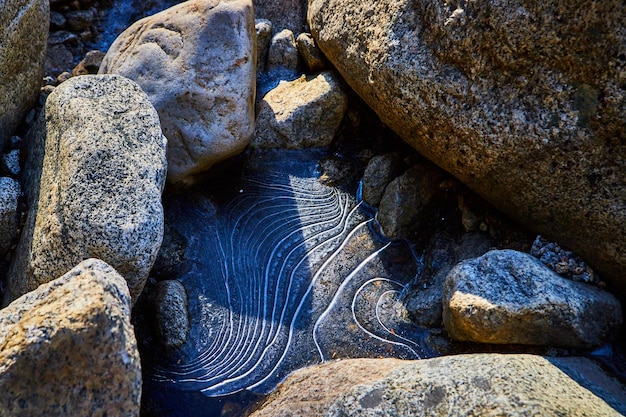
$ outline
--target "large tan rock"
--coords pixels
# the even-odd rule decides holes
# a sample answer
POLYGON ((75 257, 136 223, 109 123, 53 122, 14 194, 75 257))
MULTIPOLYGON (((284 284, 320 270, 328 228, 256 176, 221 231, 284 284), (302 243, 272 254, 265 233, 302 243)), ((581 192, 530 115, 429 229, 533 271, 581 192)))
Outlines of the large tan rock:
POLYGON ((49 14, 49 0, 0 0, 0 69, 0 150, 4 147, 5 142, 21 122, 26 114, 34 104, 38 96, 42 81, 48 34, 49 14))
POLYGON ((110 266, 98 259, 87 259, 66 274, 21 297, 0 311, 0 416, 138 416, 141 393, 141 376, 140 361, 133 328, 130 322, 130 296, 124 279, 110 266))
POLYGON ((332 140, 342 120, 347 107, 347 97, 340 80, 334 72, 328 71, 308 77, 303 76, 293 81, 287 82, 282 82, 275 88, 266 94, 258 105, 255 133, 251 144, 257 147, 298 149, 303 148, 328 146, 332 140))
POLYGON ((454 339, 487 343, 545 345, 585 348, 601 345, 617 332, 622 322, 621 303, 609 293, 589 284, 571 281, 561 277, 528 254, 511 250, 493 250, 480 257, 459 263, 447 274, 443 296, 443 319, 448 335, 454 339))
POLYGON ((392 359, 355 359, 328 363, 299 370, 292 374, 252 417, 323 416, 460 416, 464 415, 491 416, 513 415, 518 416, 618 416, 626 412, 624 387, 614 379, 604 374, 600 367, 586 358, 547 358, 529 355, 476 354, 451 356, 417 361, 404 361, 392 359))
POLYGON ((311 0, 308 15, 311 31, 321 49, 352 87, 394 131, 423 154, 454 175, 514 219, 581 255, 611 284, 621 287, 622 294, 626 294, 626 182, 623 175, 626 170, 626 64, 623 47, 626 42, 623 1, 613 0, 590 3, 585 0, 540 2, 480 0, 462 3, 437 0, 369 0, 354 2, 338 0, 311 0))
POLYGON ((39 188, 37 175, 28 174, 26 191, 30 205, 27 221, 8 276, 4 304, 66 272, 83 259, 97 257, 112 265, 127 280, 131 295, 135 301, 141 292, 158 252, 163 236, 163 212, 161 196, 166 174, 166 141, 160 129, 157 112, 137 84, 118 75, 88 75, 72 78, 58 86, 47 100, 45 112, 37 124, 39 131, 28 136, 38 142, 45 138, 45 156, 35 151, 32 156, 43 158, 43 162, 33 161, 28 165, 36 170, 42 167, 39 188))
POLYGON ((193 184, 195 175, 203 173, 216 163, 242 152, 250 141, 254 127, 255 74, 256 67, 255 24, 251 0, 191 0, 136 22, 119 36, 109 49, 98 72, 120 74, 137 82, 148 95, 158 112, 163 132, 168 139, 168 182, 193 184))

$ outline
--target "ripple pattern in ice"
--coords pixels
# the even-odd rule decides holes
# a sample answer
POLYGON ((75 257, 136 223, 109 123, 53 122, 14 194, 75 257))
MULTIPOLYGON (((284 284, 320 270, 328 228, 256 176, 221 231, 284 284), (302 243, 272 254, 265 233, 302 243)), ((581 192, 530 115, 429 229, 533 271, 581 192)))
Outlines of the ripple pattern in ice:
POLYGON ((184 390, 200 390, 208 396, 224 395, 247 389, 257 392, 269 392, 290 372, 303 366, 334 358, 347 357, 396 357, 414 359, 422 355, 418 332, 400 318, 398 296, 415 272, 413 256, 407 244, 378 241, 371 232, 373 219, 365 214, 353 196, 338 189, 320 184, 310 162, 301 162, 298 169, 285 172, 274 169, 261 175, 253 170, 238 186, 238 194, 224 205, 202 198, 178 205, 176 229, 188 238, 189 244, 187 258, 194 260, 180 279, 189 294, 192 331, 188 342, 175 358, 161 358, 149 367, 154 381, 174 384, 184 390))

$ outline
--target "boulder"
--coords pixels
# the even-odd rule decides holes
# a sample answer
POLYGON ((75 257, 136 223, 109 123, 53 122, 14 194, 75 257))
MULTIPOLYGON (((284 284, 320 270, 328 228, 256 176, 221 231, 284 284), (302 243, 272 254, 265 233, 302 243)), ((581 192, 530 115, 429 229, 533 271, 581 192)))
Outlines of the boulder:
POLYGON ((186 185, 193 183, 196 175, 205 172, 216 163, 240 153, 250 141, 254 127, 255 74, 256 68, 255 25, 251 0, 191 0, 138 21, 122 33, 111 46, 103 60, 99 72, 120 74, 136 81, 148 95, 158 112, 163 132, 168 139, 168 182, 186 185))
POLYGON ((11 245, 13 240, 17 233, 18 223, 18 200, 21 194, 21 188, 19 183, 14 179, 7 177, 0 177, 0 265, 4 262, 1 258, 5 256, 11 245))
POLYGON ((181 282, 174 280, 164 280, 157 283, 153 289, 151 294, 155 318, 156 330, 161 343, 165 348, 171 350, 179 348, 185 343, 189 333, 190 325, 188 315, 188 299, 186 291, 181 282))
POLYGON ((626 412, 624 388, 618 381, 604 373, 600 367, 590 360, 582 358, 545 358, 540 356, 524 355, 475 354, 450 356, 416 361, 404 361, 393 359, 355 359, 332 362, 299 370, 290 375, 280 387, 252 417, 322 416, 434 416, 468 415, 615 416, 626 412))
POLYGON ((596 2, 559 0, 544 2, 478 0, 470 2, 391 0, 369 0, 352 3, 340 0, 311 0, 308 11, 309 24, 316 43, 349 84, 397 134, 431 160, 455 176, 515 220, 580 255, 609 282, 626 294, 626 183, 623 179, 626 150, 626 69, 623 1, 619 0, 596 2))
POLYGON ((133 301, 140 294, 159 249, 163 233, 163 212, 161 196, 166 174, 166 141, 161 132, 157 113, 137 84, 118 75, 86 75, 68 80, 55 89, 46 102, 45 114, 38 119, 39 131, 28 135, 34 142, 46 141, 43 163, 36 161, 27 164, 35 169, 42 166, 39 188, 37 175, 27 176, 27 198, 30 204, 27 222, 8 276, 5 304, 55 277, 63 274, 83 259, 97 257, 112 265, 127 281, 133 301))
POLYGON ((125 281, 112 267, 97 259, 87 259, 64 275, 19 298, 0 312, 0 416, 139 416, 141 389, 141 368, 133 327, 130 322, 130 296, 125 281))
POLYGON ((347 96, 343 89, 340 79, 332 72, 324 72, 315 76, 307 77, 303 76, 296 80, 289 82, 282 82, 275 88, 268 93, 258 105, 257 117, 254 137, 252 141, 252 146, 271 148, 288 148, 293 149, 311 147, 322 147, 330 144, 342 120, 347 107, 347 96))
POLYGON ((622 313, 619 301, 609 293, 589 284, 571 281, 558 275, 529 254, 511 250, 493 250, 478 258, 462 262, 454 267, 446 277, 443 302, 443 321, 450 337, 459 340, 500 344, 548 345, 575 348, 588 348, 602 344, 617 331, 622 322, 622 313))
POLYGON ((42 82, 48 33, 49 13, 49 0, 3 0, 0 9, 0 62, 0 110, 0 150, 4 147, 4 143, 11 135, 22 121, 37 99, 42 82))

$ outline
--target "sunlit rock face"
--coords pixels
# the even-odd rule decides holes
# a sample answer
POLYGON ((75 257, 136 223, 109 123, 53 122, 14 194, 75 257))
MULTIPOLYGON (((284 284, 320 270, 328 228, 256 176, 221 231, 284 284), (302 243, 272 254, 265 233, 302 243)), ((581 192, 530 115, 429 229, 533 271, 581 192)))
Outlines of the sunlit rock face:
POLYGON ((191 327, 188 342, 174 355, 165 357, 148 348, 144 354, 151 384, 161 384, 184 390, 199 390, 209 396, 231 394, 245 389, 263 393, 270 391, 290 372, 303 366, 339 357, 396 357, 409 359, 427 356, 420 341, 421 333, 402 319, 403 309, 397 301, 400 292, 417 271, 410 247, 404 243, 378 240, 373 231, 373 219, 351 195, 339 189, 319 184, 316 166, 317 151, 256 151, 250 158, 241 180, 233 181, 229 191, 216 196, 206 191, 165 203, 175 229, 188 241, 188 247, 179 277, 188 292, 191 327))

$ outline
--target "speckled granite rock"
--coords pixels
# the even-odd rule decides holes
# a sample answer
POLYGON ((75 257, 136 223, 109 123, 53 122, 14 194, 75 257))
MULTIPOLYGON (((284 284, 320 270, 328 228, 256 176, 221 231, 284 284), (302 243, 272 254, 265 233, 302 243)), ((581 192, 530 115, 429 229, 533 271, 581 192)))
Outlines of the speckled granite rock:
POLYGON ((623 0, 597 2, 558 0, 543 2, 478 0, 470 2, 391 0, 370 0, 355 2, 337 0, 311 0, 308 11, 309 24, 319 46, 349 84, 397 134, 431 160, 448 171, 515 220, 580 255, 609 282, 626 294, 626 184, 623 174, 626 170, 626 72, 623 0))
POLYGON ((49 0, 3 0, 0 6, 0 59, 0 110, 0 151, 4 146, 5 142, 22 121, 26 114, 35 103, 42 83, 43 73, 48 33, 49 11, 49 0))
POLYGON ((385 235, 391 238, 407 238, 417 231, 424 228, 431 219, 434 207, 438 200, 439 189, 438 185, 443 176, 444 172, 430 164, 420 163, 413 166, 401 175, 393 180, 385 189, 380 202, 377 218, 385 235))
POLYGON ((315 43, 315 41, 310 33, 302 33, 297 36, 296 42, 298 51, 303 62, 308 72, 315 73, 324 69, 325 65, 325 59, 321 51, 315 43))
POLYGON ((268 69, 279 67, 295 71, 298 66, 298 61, 299 57, 294 34, 290 29, 284 29, 274 35, 271 40, 268 53, 268 69))
POLYGON ((167 349, 175 349, 181 347, 185 342, 188 336, 190 327, 188 315, 188 300, 186 291, 183 285, 179 281, 173 280, 165 280, 157 283, 153 289, 151 294, 157 333, 160 338, 162 345, 167 349))
POLYGON ((98 259, 87 259, 66 274, 21 297, 0 312, 0 416, 138 416, 141 392, 141 368, 133 328, 130 322, 130 298, 125 281, 113 268, 98 259))
POLYGON ((446 277, 443 301, 443 320, 449 336, 455 339, 485 343, 547 345, 580 348, 587 348, 599 345, 604 342, 618 330, 622 322, 622 313, 619 301, 609 293, 588 284, 571 281, 561 277, 527 253, 510 250, 493 250, 478 258, 462 262, 453 268, 446 277))
POLYGON ((626 397, 624 387, 616 380, 606 375, 598 365, 585 358, 547 358, 529 355, 476 354, 451 356, 415 361, 405 361, 390 359, 357 359, 332 362, 299 370, 292 374, 252 417, 325 416, 360 416, 458 416, 463 415, 498 416, 504 415, 527 416, 618 416, 626 411, 626 397))
POLYGON ((282 82, 275 88, 268 93, 258 105, 255 133, 251 145, 258 147, 295 149, 299 148, 327 146, 332 140, 340 124, 347 107, 347 97, 337 76, 331 72, 324 72, 312 77, 303 77, 290 82, 282 82))
POLYGON ((378 206, 381 200, 385 190, 389 183, 393 180, 405 170, 406 166, 400 152, 374 156, 368 163, 363 175, 362 186, 362 197, 365 202, 373 206, 378 206))
MULTIPOLYGON (((85 258, 98 257, 113 266, 127 280, 133 300, 140 294, 159 249, 163 232, 163 213, 161 195, 166 173, 165 140, 161 132, 157 113, 137 84, 118 75, 87 75, 72 78, 55 89, 48 99, 45 111, 45 126, 41 120, 37 125, 46 132, 30 135, 34 139, 46 137, 40 192, 37 199, 29 190, 29 215, 14 261, 8 275, 7 290, 4 296, 5 304, 55 277, 61 275, 85 258)), ((35 180, 30 186, 36 189, 35 180)), ((33 167, 41 166, 32 162, 33 167)))
MULTIPOLYGON (((0 258, 3 258, 10 247, 13 239, 17 233, 18 221, 18 199, 21 193, 21 187, 17 181, 8 177, 0 177, 0 258)), ((2 264, 2 260, 0 260, 0 265, 2 264)))
POLYGON ((255 29, 257 44, 257 66, 256 68, 257 72, 264 72, 267 63, 268 53, 273 31, 272 23, 266 19, 255 19, 255 29))
POLYGON ((216 163, 238 154, 247 146, 254 130, 254 109, 256 64, 255 25, 251 0, 191 0, 136 22, 119 36, 109 49, 98 72, 120 74, 137 82, 148 95, 158 112, 164 133, 168 140, 168 182, 190 184, 195 181, 195 175, 203 173, 216 163))

